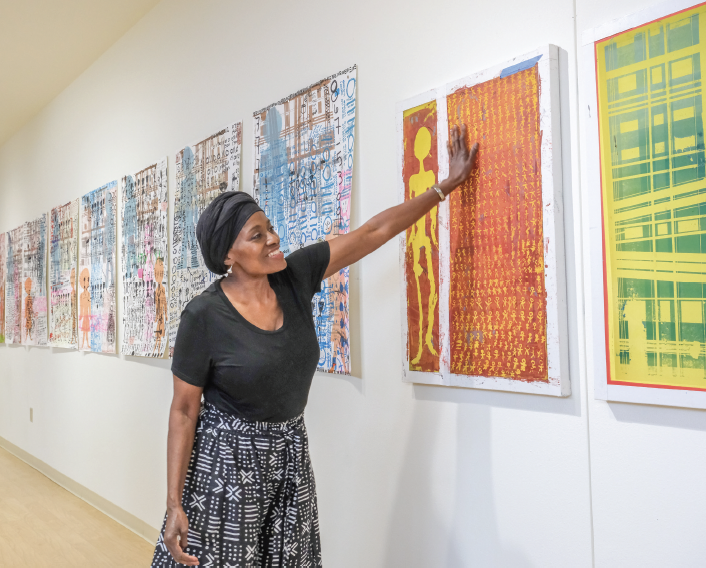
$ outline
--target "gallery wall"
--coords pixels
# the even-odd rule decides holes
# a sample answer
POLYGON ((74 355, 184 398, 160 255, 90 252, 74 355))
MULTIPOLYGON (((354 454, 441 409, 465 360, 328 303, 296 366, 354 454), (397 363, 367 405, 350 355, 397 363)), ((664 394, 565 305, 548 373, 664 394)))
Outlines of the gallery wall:
MULTIPOLYGON (((168 154, 171 201, 174 196, 174 155, 179 148, 236 120, 244 120, 241 190, 252 190, 252 112, 349 65, 358 64, 358 115, 353 195, 353 228, 397 201, 395 102, 553 42, 561 48, 562 133, 572 396, 565 398, 403 384, 401 380, 400 300, 398 246, 392 241, 351 270, 352 377, 316 374, 306 415, 317 479, 325 563, 337 567, 443 566, 582 567, 597 566, 696 566, 706 561, 703 528, 706 514, 706 487, 698 481, 706 465, 705 412, 594 401, 592 377, 586 375, 584 304, 584 201, 595 197, 596 188, 581 187, 577 52, 582 30, 641 8, 636 0, 526 3, 507 0, 492 3, 422 2, 288 3, 164 0, 0 150, 0 231, 6 230, 168 154)), ((166 493, 166 433, 172 381, 168 361, 4 345, 0 349, 0 436, 155 528, 161 524, 166 493)))
MULTIPOLYGON (((595 566, 699 566, 706 563, 706 542, 699 534, 706 523, 706 488, 700 480, 700 472, 706 468, 706 412, 699 410, 607 402, 594 399, 594 378, 590 370, 593 362, 588 360, 588 413, 590 432, 591 479, 595 566)), ((577 25, 579 50, 583 43, 582 32, 646 8, 645 3, 634 0, 606 1, 577 3, 577 25)), ((595 198, 597 189, 584 183, 582 187, 582 217, 584 240, 584 258, 588 261, 588 245, 591 232, 587 223, 588 201, 595 198)), ((589 271, 584 270, 585 294, 589 298, 591 282, 589 271)), ((590 107, 581 99, 578 111, 590 117, 590 107)), ((587 354, 592 352, 591 337, 587 334, 587 354)), ((580 89, 587 89, 581 73, 580 89)), ((680 2, 675 11, 688 6, 680 2)), ((581 147, 581 155, 585 158, 586 148, 581 147)), ((592 314, 587 313, 587 323, 591 322, 592 314)))

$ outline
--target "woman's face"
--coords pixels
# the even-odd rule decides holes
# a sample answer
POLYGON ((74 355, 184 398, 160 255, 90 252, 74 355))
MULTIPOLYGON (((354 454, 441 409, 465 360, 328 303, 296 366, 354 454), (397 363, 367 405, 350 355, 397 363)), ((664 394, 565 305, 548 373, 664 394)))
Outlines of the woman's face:
POLYGON ((251 216, 238 235, 225 260, 225 264, 229 266, 233 265, 238 266, 248 274, 253 275, 271 274, 285 269, 287 264, 283 254, 279 249, 280 240, 275 230, 263 212, 258 211, 251 216))

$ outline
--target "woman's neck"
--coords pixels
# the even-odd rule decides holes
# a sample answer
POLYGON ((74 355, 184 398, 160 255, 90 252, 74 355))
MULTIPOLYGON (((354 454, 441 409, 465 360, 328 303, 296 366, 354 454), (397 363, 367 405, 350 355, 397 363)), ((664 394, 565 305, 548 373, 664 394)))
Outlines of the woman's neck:
POLYGON ((237 295, 238 301, 242 303, 248 303, 254 300, 259 301, 266 299, 269 295, 274 293, 270 285, 266 274, 253 276, 241 270, 235 271, 222 279, 221 285, 225 288, 237 295))

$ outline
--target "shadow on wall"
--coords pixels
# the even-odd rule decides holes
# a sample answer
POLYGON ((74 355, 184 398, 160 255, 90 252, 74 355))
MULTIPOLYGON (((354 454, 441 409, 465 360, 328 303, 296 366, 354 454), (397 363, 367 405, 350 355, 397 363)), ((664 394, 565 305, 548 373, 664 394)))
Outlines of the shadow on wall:
POLYGON ((501 542, 497 527, 491 463, 491 409, 478 405, 458 405, 456 409, 456 444, 447 450, 455 455, 445 459, 439 455, 439 446, 444 444, 438 437, 439 432, 450 431, 441 423, 448 419, 448 406, 420 405, 413 416, 406 445, 406 450, 393 507, 385 566, 402 566, 414 568, 442 567, 446 568, 511 566, 515 568, 532 568, 532 564, 521 551, 501 542), (441 463, 450 465, 445 470, 441 463))
MULTIPOLYGON (((582 392, 580 382, 579 315, 576 310, 579 278, 569 277, 580 274, 579 258, 574 255, 576 235, 581 230, 572 221, 574 207, 570 113, 569 55, 564 49, 560 49, 560 78, 564 223, 564 243, 566 254, 567 294, 571 388, 572 396, 564 398, 471 389, 414 385, 415 411, 412 417, 393 508, 385 566, 464 568, 470 566, 482 568, 491 567, 535 568, 527 556, 511 544, 502 542, 498 530, 494 492, 491 444, 491 415, 493 407, 579 417, 582 413, 582 392), (451 419, 450 414, 455 414, 456 444, 448 446, 444 455, 442 433, 454 431, 453 425, 443 424, 451 419)), ((623 406, 614 410, 617 418, 631 416, 630 411, 623 406)), ((681 423, 698 423, 695 417, 680 417, 681 423)))
POLYGON ((702 410, 639 404, 609 402, 608 405, 616 420, 620 422, 641 424, 699 431, 706 431, 706 411, 702 410))

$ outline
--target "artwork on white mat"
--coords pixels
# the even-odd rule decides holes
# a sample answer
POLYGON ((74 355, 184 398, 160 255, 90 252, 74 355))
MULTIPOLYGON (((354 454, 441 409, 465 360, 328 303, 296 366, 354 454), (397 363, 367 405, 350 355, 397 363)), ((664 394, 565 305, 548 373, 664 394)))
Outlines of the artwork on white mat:
MULTIPOLYGON (((254 196, 267 215, 281 239, 281 250, 286 255, 310 244, 332 239, 350 231, 350 206, 353 172, 356 106, 356 65, 321 80, 253 114, 254 140, 254 196)), ((345 267, 322 283, 322 289, 312 299, 312 312, 320 348, 319 371, 350 375, 349 290, 349 268, 345 267)))
POLYGON ((217 277, 208 270, 203 260, 196 237, 196 227, 201 213, 221 192, 238 190, 240 183, 240 157, 242 141, 242 122, 236 122, 200 141, 185 147, 177 153, 175 162, 176 176, 172 247, 172 259, 168 316, 169 326, 169 355, 173 357, 173 350, 180 321, 181 313, 188 302, 207 288, 217 277))
POLYGON ((702 77, 706 68, 706 5, 672 0, 584 32, 581 51, 582 98, 586 101, 581 117, 584 136, 584 207, 589 216, 583 239, 588 244, 586 274, 590 275, 587 290, 587 348, 588 374, 594 377, 594 392, 596 399, 706 409, 706 188, 706 151, 704 147, 704 126, 702 77))
POLYGON ((121 180, 121 222, 122 228, 121 265, 123 292, 121 353, 129 355, 151 357, 160 357, 164 356, 168 338, 167 327, 168 207, 167 157, 133 175, 124 176, 121 180))
POLYGON ((400 237, 400 259, 402 279, 403 380, 409 382, 561 396, 570 395, 563 237, 558 47, 549 46, 397 104, 399 200, 410 199, 447 177, 449 130, 457 125, 468 125, 468 144, 479 142, 477 161, 470 179, 400 237))
POLYGON ((50 287, 50 346, 55 347, 78 349, 78 301, 77 285, 78 253, 78 198, 64 205, 53 208, 50 213, 49 283, 50 287))
POLYGON ((47 254, 47 215, 43 214, 38 218, 24 224, 21 285, 22 291, 22 304, 21 308, 22 320, 21 331, 21 343, 27 345, 48 346, 48 312, 46 266, 47 254))
POLYGON ((7 255, 6 257, 7 247, 7 238, 5 233, 0 233, 0 344, 5 342, 5 305, 6 269, 7 255))
POLYGON ((103 353, 116 353, 116 233, 117 211, 117 179, 83 196, 81 202, 79 269, 79 314, 79 350, 103 353))
POLYGON ((6 268, 5 305, 5 342, 9 344, 21 344, 22 308, 22 262, 24 225, 7 232, 6 251, 6 268))

